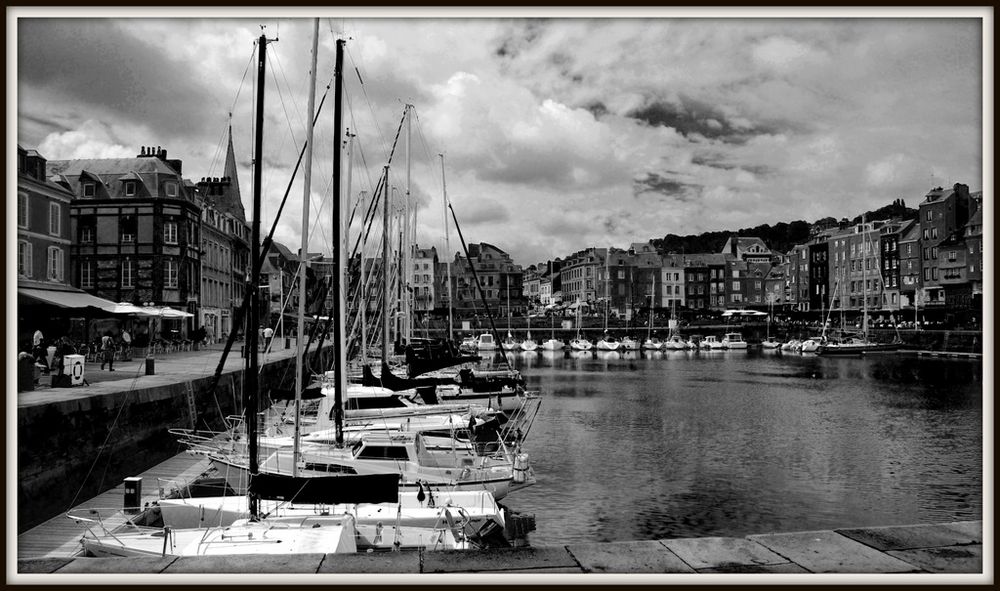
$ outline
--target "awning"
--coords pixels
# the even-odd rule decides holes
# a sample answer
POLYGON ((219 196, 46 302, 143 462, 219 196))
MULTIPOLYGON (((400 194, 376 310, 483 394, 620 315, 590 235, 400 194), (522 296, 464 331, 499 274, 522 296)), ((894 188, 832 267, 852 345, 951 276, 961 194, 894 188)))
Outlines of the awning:
POLYGON ((164 318, 186 318, 195 316, 193 314, 181 311, 168 307, 159 307, 154 306, 150 307, 142 307, 143 312, 148 315, 161 317, 164 318))
POLYGON ((65 308, 80 308, 93 307, 108 311, 117 305, 113 302, 81 291, 64 291, 18 288, 18 294, 47 304, 65 308))
POLYGON ((158 315, 157 313, 153 312, 148 308, 141 307, 125 302, 121 302, 116 304, 106 311, 116 314, 128 314, 152 316, 158 315))

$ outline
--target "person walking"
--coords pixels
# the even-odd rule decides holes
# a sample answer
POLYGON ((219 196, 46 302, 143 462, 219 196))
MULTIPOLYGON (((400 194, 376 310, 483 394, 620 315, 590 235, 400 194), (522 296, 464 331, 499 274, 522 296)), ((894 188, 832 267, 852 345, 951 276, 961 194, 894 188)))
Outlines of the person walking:
POLYGON ((102 358, 101 367, 102 371, 106 362, 109 371, 115 371, 113 367, 114 349, 114 343, 112 338, 110 332, 106 332, 102 338, 101 345, 102 358))
POLYGON ((122 330, 121 339, 123 346, 123 359, 128 362, 131 358, 131 345, 132 341, 130 333, 126 330, 122 330))

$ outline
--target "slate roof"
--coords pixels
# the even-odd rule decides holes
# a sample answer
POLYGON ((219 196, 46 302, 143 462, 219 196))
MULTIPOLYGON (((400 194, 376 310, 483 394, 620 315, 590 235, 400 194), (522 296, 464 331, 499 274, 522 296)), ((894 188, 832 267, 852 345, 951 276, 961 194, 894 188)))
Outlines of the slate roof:
POLYGON ((131 179, 141 181, 152 197, 166 197, 161 192, 160 180, 171 179, 179 183, 179 195, 183 195, 183 178, 169 165, 158 157, 134 157, 130 158, 57 160, 48 160, 46 169, 49 176, 54 176, 65 182, 76 195, 80 195, 79 187, 81 176, 89 175, 104 184, 105 189, 110 197, 124 197, 120 180, 131 179))

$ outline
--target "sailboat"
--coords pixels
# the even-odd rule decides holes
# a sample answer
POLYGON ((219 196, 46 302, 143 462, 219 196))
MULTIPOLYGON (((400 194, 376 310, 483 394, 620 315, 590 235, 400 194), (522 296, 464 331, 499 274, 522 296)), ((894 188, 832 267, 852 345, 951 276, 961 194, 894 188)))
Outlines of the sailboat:
MULTIPOLYGON (((70 518, 97 526, 82 537, 81 544, 85 553, 96 556, 173 556, 259 554, 288 554, 312 552, 343 553, 356 551, 354 519, 346 514, 333 516, 308 524, 280 524, 260 518, 259 505, 262 495, 260 491, 247 490, 249 519, 242 519, 228 526, 177 528, 149 528, 136 526, 120 531, 109 530, 103 523, 69 513, 70 518)), ((264 93, 267 37, 262 34, 258 41, 258 81, 254 197, 251 249, 251 265, 254 272, 260 268, 260 177, 262 158, 263 99, 264 93)), ((252 353, 247 355, 246 372, 252 379, 248 380, 245 389, 249 452, 249 474, 256 478, 259 472, 256 457, 257 375, 258 377, 257 330, 246 330, 248 348, 252 353)), ((251 272, 248 283, 249 316, 247 327, 258 326, 259 300, 256 296, 258 280, 251 272)), ((314 74, 318 31, 318 18, 314 25, 313 68, 314 74)), ((384 484, 390 480, 380 476, 377 480, 384 484)), ((310 102, 310 115, 314 104, 310 102)))
POLYGON ((506 290, 507 294, 508 330, 507 335, 502 344, 503 349, 506 351, 513 351, 520 348, 520 342, 514 338, 511 331, 512 323, 512 318, 510 304, 510 293, 509 282, 506 290))
POLYGON ((602 351, 615 351, 619 348, 621 343, 614 337, 608 334, 608 328, 610 301, 610 269, 609 264, 611 252, 610 246, 604 259, 606 263, 605 274, 605 299, 604 330, 602 338, 597 341, 596 345, 596 349, 602 351))
MULTIPOLYGON (((247 387, 246 456, 240 464, 239 455, 226 456, 217 449, 208 455, 234 489, 246 495, 246 508, 232 497, 202 498, 187 504, 175 504, 169 514, 180 521, 158 535, 165 555, 289 552, 352 552, 357 548, 385 548, 416 547, 466 549, 478 534, 467 529, 469 510, 456 502, 457 493, 419 480, 411 490, 401 490, 403 476, 413 476, 413 472, 399 469, 400 453, 383 451, 391 448, 420 453, 420 431, 399 436, 382 424, 390 443, 381 446, 383 452, 373 460, 395 459, 396 466, 378 469, 378 462, 370 462, 367 470, 357 464, 333 468, 317 455, 320 445, 362 457, 374 448, 370 433, 356 433, 352 442, 362 440, 362 447, 344 448, 341 393, 346 393, 346 364, 343 358, 343 290, 339 290, 334 306, 336 368, 332 413, 336 426, 328 442, 310 438, 301 446, 298 408, 292 448, 284 447, 269 454, 262 467, 258 465, 256 388, 247 387), (218 516, 221 522, 198 520, 195 528, 188 527, 192 514, 205 516, 207 510, 218 516), (236 540, 264 540, 272 546, 260 551, 255 544, 233 545, 234 535, 236 540), (260 500, 280 501, 266 507, 266 519, 260 519, 260 500), (335 547, 329 539, 337 532, 344 545, 335 547), (444 504, 435 505, 435 494, 444 504), (249 513, 249 522, 239 517, 249 513)), ((103 537, 93 551, 120 555, 127 550, 143 556, 157 532, 139 531, 134 534, 137 545, 122 544, 121 533, 103 537)), ((339 150, 334 156, 335 235, 341 235, 340 223, 339 150)), ((460 497, 480 508, 497 507, 489 486, 481 486, 477 495, 460 497)), ((502 513, 487 510, 480 526, 502 530, 502 513)), ((339 132, 340 76, 344 41, 337 40, 337 126, 339 132)), ((471 476, 477 471, 500 473, 505 469, 500 460, 493 465, 470 467, 469 476, 483 482, 482 474, 471 476)), ((344 246, 336 244, 338 275, 342 277, 344 246)), ((527 480, 527 456, 518 459, 522 483, 527 480)), ((251 326, 256 320, 255 298, 249 298, 251 326)), ((255 219, 259 221, 259 194, 255 194, 255 219)), ((256 230, 254 234, 254 256, 260 256, 256 230)), ((421 477, 424 464, 418 460, 416 474, 421 477)), ((449 479, 450 486, 465 475, 449 479)), ((295 390, 297 403, 302 379, 295 390)), ((434 453, 424 446, 425 457, 434 453)), ((311 129, 307 146, 312 144, 311 129)))
MULTIPOLYGON (((862 323, 860 336, 845 337, 836 342, 829 342, 818 345, 816 353, 823 355, 859 355, 867 353, 884 352, 890 352, 898 350, 900 346, 899 338, 889 343, 877 343, 870 340, 869 335, 868 300, 867 270, 868 266, 868 253, 873 251, 877 254, 878 248, 871 248, 872 244, 867 238, 868 233, 864 216, 863 214, 861 231, 864 237, 862 241, 862 257, 865 263, 861 265, 862 275, 861 285, 862 295, 862 323)), ((884 288, 884 282, 880 277, 879 284, 880 290, 884 288)), ((876 257, 876 266, 878 270, 878 261, 876 257)))
POLYGON ((551 331, 550 338, 542 343, 542 349, 552 351, 564 349, 565 345, 562 340, 556 339, 554 333, 554 314, 550 314, 550 323, 551 331))
POLYGON ((526 337, 520 344, 522 350, 526 352, 532 352, 538 349, 538 343, 532 339, 530 328, 530 314, 527 319, 527 330, 526 337))
POLYGON ((769 306, 769 313, 767 317, 766 337, 761 344, 764 349, 778 349, 782 344, 770 335, 770 327, 773 314, 773 294, 769 294, 768 300, 769 306))
POLYGON ((647 335, 645 340, 642 345, 643 350, 656 351, 663 349, 663 344, 659 339, 652 336, 652 330, 654 319, 655 284, 655 275, 654 277, 654 281, 651 287, 648 324, 647 325, 647 335))
POLYGON ((570 349, 577 351, 591 351, 594 345, 588 340, 582 337, 581 332, 582 313, 581 315, 582 302, 579 301, 576 303, 577 307, 577 333, 575 338, 570 341, 570 349))

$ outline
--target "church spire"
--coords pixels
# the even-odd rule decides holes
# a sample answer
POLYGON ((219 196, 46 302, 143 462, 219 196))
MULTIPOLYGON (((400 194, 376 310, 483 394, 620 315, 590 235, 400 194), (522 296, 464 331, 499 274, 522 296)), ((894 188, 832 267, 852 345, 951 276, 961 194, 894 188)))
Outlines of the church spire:
POLYGON ((246 218, 241 196, 238 180, 238 174, 232 136, 232 127, 230 122, 227 152, 223 176, 229 179, 229 185, 225 190, 226 206, 234 216, 241 221, 245 222, 246 218))

